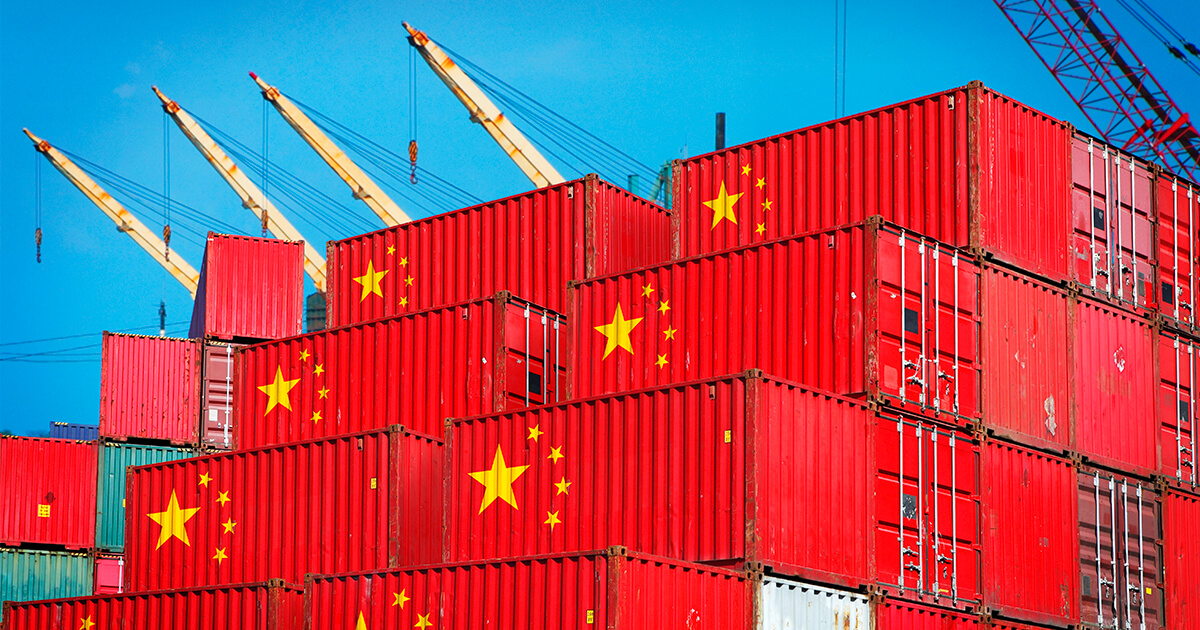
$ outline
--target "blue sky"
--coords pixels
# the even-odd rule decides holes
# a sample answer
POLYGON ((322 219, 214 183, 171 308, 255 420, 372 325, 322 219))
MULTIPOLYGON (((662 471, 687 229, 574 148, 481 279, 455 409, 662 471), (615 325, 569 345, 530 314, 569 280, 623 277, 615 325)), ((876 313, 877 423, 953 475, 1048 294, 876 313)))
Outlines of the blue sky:
MULTIPOLYGON (((299 100, 401 154, 410 140, 409 48, 400 22, 405 21, 651 167, 712 149, 714 112, 727 112, 729 145, 834 118, 834 3, 599 2, 595 3, 310 3, 298 1, 171 3, 10 2, 0 8, 0 354, 0 427, 32 435, 54 421, 96 423, 99 402, 100 330, 156 331, 159 300, 167 303, 169 334, 185 335, 192 305, 189 296, 43 159, 41 171, 43 263, 35 263, 36 155, 21 128, 158 192, 164 190, 164 119, 151 85, 256 151, 263 148, 264 114, 261 96, 246 72, 254 71, 299 100), (19 361, 14 353, 47 353, 19 361)), ((1086 129, 1085 120, 990 0, 909 3, 848 0, 845 112, 856 112, 978 80, 989 86, 1086 129)), ((417 68, 417 133, 422 167, 483 200, 528 190, 529 184, 421 62, 417 68)), ((342 204, 353 218, 339 217, 333 227, 304 214, 288 216, 314 244, 351 235, 350 225, 382 226, 272 110, 266 120, 270 167, 287 169, 342 204)), ((257 222, 172 124, 169 133, 171 199, 255 235, 257 222)), ((1196 77, 1164 51, 1112 0, 1100 3, 1182 107, 1200 116, 1200 89, 1196 77)), ((176 213, 172 246, 199 268, 203 230, 190 232, 176 213)), ((1185 2, 1152 3, 1188 37, 1200 41, 1185 2)), ((158 212, 129 207, 156 231, 163 223, 158 212)), ((416 217, 431 209, 398 199, 416 217)))

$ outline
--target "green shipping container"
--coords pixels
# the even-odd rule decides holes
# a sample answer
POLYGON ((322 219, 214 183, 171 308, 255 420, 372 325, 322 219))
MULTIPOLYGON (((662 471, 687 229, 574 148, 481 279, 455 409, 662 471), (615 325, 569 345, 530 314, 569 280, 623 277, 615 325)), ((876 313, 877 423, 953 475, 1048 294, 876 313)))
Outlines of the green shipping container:
POLYGON ((28 601, 93 595, 93 563, 89 554, 33 550, 18 550, 0 549, 0 601, 28 601))
POLYGON ((126 471, 127 466, 141 466, 183 459, 196 456, 191 449, 123 443, 102 443, 99 452, 96 533, 96 547, 105 551, 120 552, 124 551, 125 523, 126 471))

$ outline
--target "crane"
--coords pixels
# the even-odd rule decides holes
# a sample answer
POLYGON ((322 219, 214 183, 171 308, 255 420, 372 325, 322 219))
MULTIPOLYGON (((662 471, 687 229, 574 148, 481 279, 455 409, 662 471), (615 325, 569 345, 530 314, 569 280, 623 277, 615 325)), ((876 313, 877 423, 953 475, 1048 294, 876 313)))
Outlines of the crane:
POLYGON ((82 192, 116 224, 118 230, 131 238, 169 273, 186 288, 194 300, 198 289, 199 273, 179 255, 168 256, 167 244, 89 177, 73 162, 46 141, 35 135, 27 129, 22 130, 31 139, 37 151, 41 152, 51 164, 82 192))
POLYGON ((1059 83, 1105 140, 1145 159, 1157 161, 1195 181, 1200 175, 1200 139, 1188 116, 1171 98, 1101 11, 1094 0, 993 0, 1059 83))
POLYGON ((304 270, 312 280, 317 291, 324 294, 326 283, 326 261, 320 254, 267 198, 262 192, 190 115, 175 102, 167 97, 156 86, 151 88, 162 102, 164 111, 168 113, 187 137, 242 200, 244 207, 251 210, 276 237, 304 243, 304 270))
POLYGON ((337 146, 322 132, 316 124, 278 90, 251 72, 250 76, 260 87, 264 99, 270 102, 289 124, 350 187, 354 197, 365 202, 388 227, 410 222, 411 218, 337 146))
POLYGON ((403 26, 410 34, 408 40, 435 73, 468 110, 471 120, 480 124, 531 181, 539 188, 566 181, 534 146, 492 102, 478 86, 444 51, 423 32, 404 22, 403 26))

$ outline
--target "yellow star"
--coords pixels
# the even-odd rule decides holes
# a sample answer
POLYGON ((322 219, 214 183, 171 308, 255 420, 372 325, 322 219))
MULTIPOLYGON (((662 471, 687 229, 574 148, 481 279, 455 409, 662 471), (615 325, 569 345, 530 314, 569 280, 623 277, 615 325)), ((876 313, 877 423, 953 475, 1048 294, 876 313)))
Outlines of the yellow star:
POLYGON ((501 448, 498 445, 491 469, 469 473, 469 476, 484 486, 485 491, 479 512, 480 514, 497 499, 503 500, 515 509, 520 509, 517 505, 512 485, 529 467, 528 465, 507 467, 501 448))
POLYGON ((414 280, 415 279, 411 276, 407 276, 405 280, 406 286, 410 286, 413 284, 414 280))
POLYGON ((547 456, 547 459, 551 459, 553 463, 557 463, 558 460, 564 457, 561 451, 562 451, 563 447, 551 447, 551 454, 547 456))
POLYGON ((230 501, 228 494, 230 493, 227 491, 220 492, 218 497, 215 501, 223 506, 230 501))
POLYGON ((146 514, 150 519, 161 526, 160 532, 156 546, 156 550, 173 537, 178 539, 190 547, 190 543, 185 524, 200 511, 199 507, 195 508, 181 509, 175 491, 172 490, 167 509, 162 512, 146 514))
POLYGON ((755 185, 757 189, 762 189, 765 185, 765 179, 763 178, 758 178, 755 185))
POLYGON ((398 593, 394 593, 395 600, 392 605, 395 606, 399 606, 402 610, 408 600, 409 602, 411 598, 406 596, 406 589, 402 589, 402 591, 398 593))
POLYGON ((373 265, 373 261, 369 261, 367 270, 365 274, 361 276, 352 278, 354 281, 360 283, 362 287, 362 293, 360 298, 360 302, 372 293, 382 297, 382 292, 380 284, 381 280, 390 270, 375 271, 373 265))
POLYGON ((537 441, 540 435, 541 435, 545 432, 540 431, 538 424, 532 427, 528 427, 528 435, 527 439, 537 441))
POLYGON ((714 211, 714 216, 712 226, 713 229, 724 219, 728 219, 735 224, 737 223, 737 218, 732 208, 744 193, 731 194, 727 194, 724 182, 721 182, 719 193, 717 199, 701 202, 714 211))
POLYGON ((552 532, 555 525, 562 523, 558 516, 558 512, 548 512, 548 517, 544 524, 549 524, 552 532))
POLYGON ((368 630, 366 625, 364 616, 361 611, 356 622, 355 630, 368 630))
POLYGON ((322 375, 325 370, 323 366, 323 364, 317 364, 314 369, 314 375, 318 376, 322 375))
POLYGON ((395 251, 395 247, 391 245, 390 244, 387 248, 387 254, 390 255, 394 255, 395 251))
POLYGON ((206 471, 200 475, 199 484, 207 488, 212 479, 210 475, 206 471))
POLYGON ((281 367, 277 367, 277 375, 272 383, 258 387, 259 390, 267 394, 269 397, 266 410, 263 415, 269 414, 276 406, 281 404, 285 408, 291 411, 289 392, 299 383, 300 379, 290 380, 285 380, 282 375, 282 371, 281 367))
POLYGON ((319 411, 314 411, 311 420, 314 424, 318 422, 322 419, 321 412, 319 411))
POLYGON ((402 297, 399 303, 399 306, 403 307, 407 307, 408 303, 408 298, 406 297, 402 297))
POLYGON ((305 362, 311 356, 307 349, 302 350, 302 351, 299 356, 301 362, 305 362))
POLYGON ((741 170, 742 175, 749 175, 751 171, 751 166, 749 165, 743 165, 742 169, 741 170))
POLYGON ((317 391, 320 399, 326 399, 329 391, 328 388, 323 388, 317 391))
POLYGON ((424 628, 429 627, 434 624, 428 620, 429 614, 423 615, 418 614, 418 621, 414 627, 419 628, 424 628))
POLYGON ((569 494, 569 487, 571 484, 571 482, 565 480, 565 475, 558 483, 554 484, 558 491, 557 494, 569 494))
POLYGON ((219 566, 224 559, 228 559, 225 548, 217 548, 215 554, 212 559, 217 560, 219 566))
POLYGON ((771 210, 772 204, 771 200, 767 199, 762 204, 762 205, 764 212, 767 211, 771 210))
POLYGON ((663 300, 660 304, 657 310, 662 314, 666 314, 666 312, 670 310, 669 300, 663 300))
POLYGON ((594 328, 606 337, 606 345, 604 354, 602 358, 606 359, 617 347, 620 347, 634 355, 630 339, 630 332, 644 319, 639 317, 631 320, 626 320, 620 305, 618 303, 611 323, 598 326, 594 328))
POLYGON ((677 330, 669 326, 668 329, 664 330, 663 333, 665 336, 665 340, 673 340, 677 331, 677 330))
POLYGON ((409 262, 408 257, 402 257, 402 258, 399 263, 400 266, 405 267, 407 266, 409 262))
POLYGON ((224 533, 234 533, 234 529, 236 526, 238 524, 230 519, 226 522, 221 525, 224 529, 224 533))
POLYGON ((648 283, 642 287, 642 293, 644 297, 648 297, 656 290, 648 283))
POLYGON ((761 235, 761 234, 765 233, 766 229, 764 223, 759 223, 755 229, 756 233, 761 235))
POLYGON ((90 615, 85 618, 81 618, 81 623, 80 630, 89 630, 95 626, 96 624, 92 621, 92 617, 90 615))
POLYGON ((660 369, 668 363, 667 359, 665 354, 659 355, 658 356, 655 362, 656 366, 660 368, 660 369))

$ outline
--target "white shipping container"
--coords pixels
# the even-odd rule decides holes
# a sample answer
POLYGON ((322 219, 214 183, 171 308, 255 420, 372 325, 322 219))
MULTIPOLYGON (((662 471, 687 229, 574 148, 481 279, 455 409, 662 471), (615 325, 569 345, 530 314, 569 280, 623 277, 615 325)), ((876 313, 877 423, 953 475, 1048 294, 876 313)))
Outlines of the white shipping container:
POLYGON ((872 630, 872 620, 869 601, 865 595, 772 576, 764 576, 757 587, 756 606, 757 613, 756 630, 872 630))

